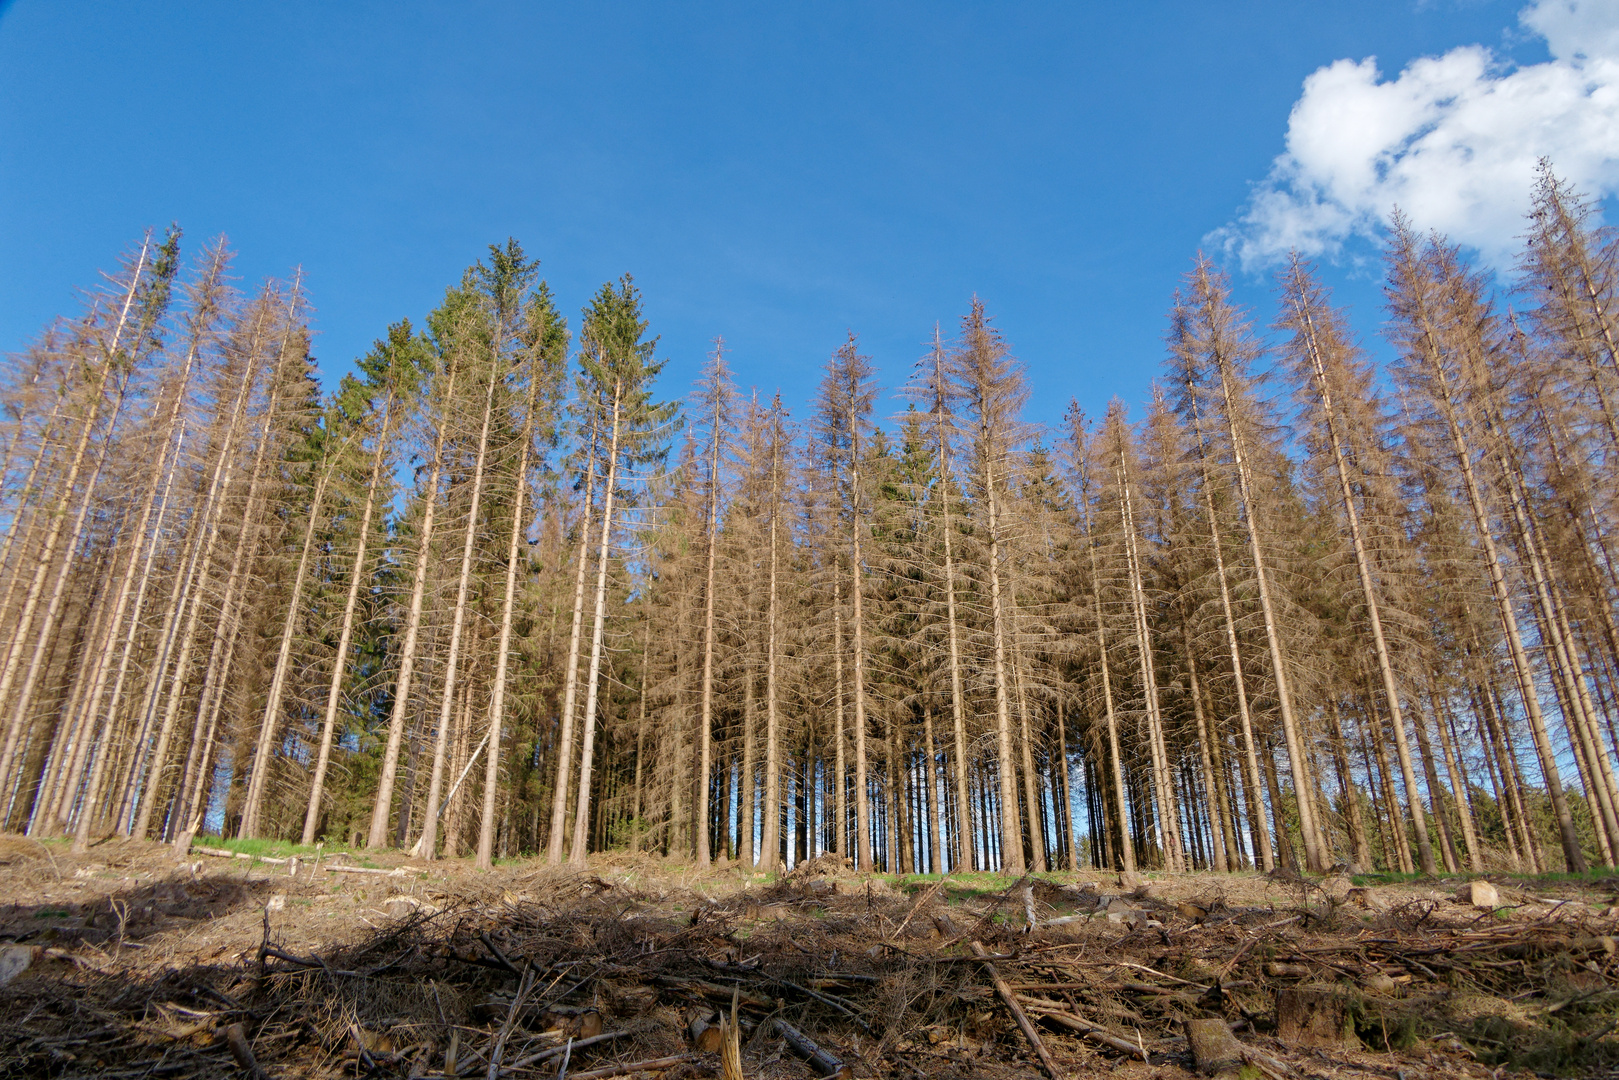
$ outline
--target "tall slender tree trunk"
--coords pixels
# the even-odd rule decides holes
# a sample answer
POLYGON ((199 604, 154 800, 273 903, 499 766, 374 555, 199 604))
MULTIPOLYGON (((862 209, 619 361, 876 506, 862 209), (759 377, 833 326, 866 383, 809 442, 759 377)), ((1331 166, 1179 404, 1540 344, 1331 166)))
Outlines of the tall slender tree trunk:
POLYGON ((1184 868, 1178 825, 1179 813, 1167 756, 1150 633, 1146 613, 1146 601, 1131 487, 1123 456, 1126 452, 1121 430, 1120 445, 1116 448, 1121 457, 1117 477, 1127 565, 1131 589, 1133 618, 1144 698, 1154 795, 1166 868, 1177 873, 1184 868))
POLYGON ((306 846, 314 843, 335 731, 348 654, 352 641, 358 597, 366 576, 368 543, 387 447, 395 393, 391 388, 382 410, 382 419, 366 491, 339 637, 327 690, 320 740, 307 803, 301 843, 306 846))
MULTIPOLYGON (((1118 869, 1131 874, 1136 870, 1135 852, 1125 819, 1126 797, 1124 766, 1110 673, 1106 635, 1094 542, 1087 541, 1091 568, 1091 591, 1098 636, 1099 658, 1098 664, 1103 688, 1104 712, 1113 795, 1117 807, 1119 846, 1116 861, 1118 869)), ((1087 506, 1085 530, 1088 538, 1091 534, 1087 506)))
POLYGON ((1286 745, 1299 806, 1300 824, 1307 869, 1318 874, 1325 870, 1321 839, 1312 803, 1304 758, 1304 745, 1294 712, 1294 704, 1265 562, 1256 516, 1258 508, 1251 489, 1250 468, 1244 453, 1242 434, 1229 404, 1234 398, 1224 356, 1216 355, 1224 398, 1228 401, 1227 418, 1240 494, 1247 519, 1250 552, 1273 669, 1273 676, 1286 745))
POLYGON ((998 779, 1002 803, 1001 810, 1002 868, 1021 874, 1025 868, 1022 847, 1022 829, 1017 807, 1016 780, 1013 770, 1013 754, 1008 686, 1006 617, 1002 592, 999 526, 993 464, 989 461, 987 431, 980 431, 987 447, 982 465, 988 529, 990 597, 993 650, 998 779))
MULTIPOLYGON (((699 785, 698 820, 707 822, 709 807, 709 779, 713 766, 712 732, 715 637, 715 599, 714 595, 718 540, 719 464, 721 437, 721 400, 716 396, 712 427, 709 468, 709 503, 706 524, 706 559, 703 666, 700 703, 699 768, 702 781, 699 785)), ((697 862, 700 867, 708 867, 712 861, 708 829, 704 828, 698 832, 697 862)))
POLYGON ((302 593, 315 544, 315 539, 326 489, 338 462, 333 461, 320 475, 311 498, 308 521, 293 582, 278 648, 277 661, 249 775, 249 783, 238 837, 257 836, 264 791, 264 781, 278 726, 280 708, 291 661, 292 645, 301 608, 302 593))
MULTIPOLYGON (((833 567, 834 674, 836 734, 835 753, 837 826, 834 833, 837 843, 834 850, 845 857, 849 856, 849 832, 848 779, 846 755, 845 714, 844 641, 842 624, 841 579, 841 560, 834 554, 833 567)), ((775 804, 767 804, 766 813, 774 817, 779 813, 775 804)))
POLYGON ((851 448, 850 496, 851 500, 851 628, 854 729, 856 816, 857 835, 856 840, 857 866, 863 873, 873 870, 867 742, 867 718, 863 600, 863 562, 861 538, 862 528, 860 509, 861 479, 859 438, 855 435, 851 448))
MULTIPOLYGON (((601 663, 606 617, 605 607, 613 506, 617 473, 620 429, 620 386, 615 384, 612 405, 612 421, 605 486, 591 652, 582 731, 582 747, 578 795, 570 859, 571 865, 582 866, 586 863, 586 832, 591 804, 590 791, 601 663)), ((697 814, 694 823, 698 832, 699 857, 703 857, 707 849, 707 812, 697 814)), ((708 775, 704 773, 700 785, 702 805, 706 812, 708 775)))
POLYGON ((562 861, 573 752, 575 707, 577 696, 579 660, 583 620, 585 582, 587 573, 589 537, 593 503, 598 417, 596 409, 592 407, 590 434, 587 444, 587 461, 576 569, 570 642, 564 677, 564 691, 558 747, 558 757, 546 861, 551 865, 560 865, 562 861))
POLYGON ((1325 718, 1339 784, 1344 802, 1344 815, 1354 854, 1354 861, 1358 866, 1369 869, 1371 865, 1371 853, 1365 825, 1362 801, 1355 785, 1342 730, 1341 715, 1337 698, 1329 700, 1325 718))
POLYGON ((1449 728, 1448 712, 1436 689, 1430 686, 1430 698, 1433 705, 1435 721, 1447 770, 1451 783, 1464 845, 1466 846, 1469 868, 1475 873, 1483 873, 1485 869, 1472 810, 1470 786, 1465 771, 1459 767, 1449 728))
MULTIPOLYGON (((525 528, 524 505, 527 493, 537 389, 536 380, 531 373, 529 394, 520 435, 520 452, 514 487, 511 530, 509 535, 495 672, 489 705, 488 744, 476 861, 479 870, 491 870, 496 827, 495 816, 499 783, 505 702, 510 661, 511 640, 517 592, 517 572, 520 558, 527 560, 521 545, 525 528)), ((635 821, 639 820, 639 756, 638 752, 635 821)), ((643 718, 645 689, 643 680, 643 718)))
MULTIPOLYGON (((1333 455, 1341 502, 1347 522, 1385 698, 1390 713, 1399 763, 1409 799, 1423 873, 1431 875, 1437 871, 1421 800, 1416 795, 1417 789, 1397 682, 1384 632, 1370 558, 1363 535, 1330 386, 1314 323, 1314 314, 1307 309, 1297 290, 1289 292, 1289 300, 1305 330, 1306 345, 1315 378, 1322 420, 1333 455)), ((1300 272, 1295 256, 1294 271, 1296 277, 1300 272)))
POLYGON ((456 603, 453 612, 436 735, 434 754, 421 835, 417 847, 418 856, 429 861, 435 859, 439 813, 450 730, 453 719, 458 674, 486 467, 489 433, 492 421, 495 389, 501 378, 499 368, 502 355, 498 336, 491 354, 492 362, 483 410, 458 578, 456 603))
MULTIPOLYGON (((777 865, 778 821, 777 806, 780 799, 779 575, 781 488, 780 432, 775 426, 778 415, 773 415, 771 435, 770 518, 768 549, 768 587, 766 621, 766 713, 764 794, 759 866, 765 872, 774 871, 777 865)), ((838 666, 839 679, 837 711, 838 715, 839 799, 840 809, 842 803, 842 748, 841 651, 839 649, 838 666)), ((752 777, 749 777, 748 796, 752 800, 752 777)), ((839 829, 843 820, 840 810, 839 829)))
POLYGON ((1195 390, 1188 386, 1193 404, 1193 425, 1197 441, 1211 545, 1221 600, 1223 623, 1234 680, 1234 687, 1244 751, 1243 760, 1250 827, 1258 847, 1262 869, 1268 873, 1276 867, 1270 834, 1264 826, 1260 794, 1261 786, 1257 752, 1229 582, 1225 567, 1222 536, 1219 526, 1205 443, 1196 409, 1195 390))
POLYGON ((1189 688, 1197 731, 1200 762, 1210 795, 1209 802, 1212 863, 1214 871, 1224 873, 1229 869, 1224 833, 1220 820, 1217 774, 1215 770, 1211 750, 1211 739, 1202 701, 1202 694, 1189 622, 1182 620, 1183 641, 1187 656, 1189 688))
POLYGON ((395 683, 388 735, 367 840, 367 848, 378 849, 386 844, 406 719, 408 714, 422 619, 424 595, 427 582, 440 479, 442 475, 444 446, 450 421, 450 404, 453 400, 457 369, 452 356, 447 372, 441 413, 435 435, 432 460, 418 542, 419 546, 401 650, 400 668, 395 683))

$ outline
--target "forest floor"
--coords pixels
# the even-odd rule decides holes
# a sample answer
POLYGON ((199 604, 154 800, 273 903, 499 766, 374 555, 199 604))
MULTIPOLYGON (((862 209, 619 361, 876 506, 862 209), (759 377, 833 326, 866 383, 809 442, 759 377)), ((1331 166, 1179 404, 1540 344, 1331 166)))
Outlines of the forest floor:
POLYGON ((213 1077, 726 1077, 1040 1077, 1188 1078, 1201 1071, 1252 1080, 1304 1077, 1493 1077, 1512 1073, 1619 1077, 1619 878, 1464 878, 1280 880, 1256 874, 1052 874, 1020 879, 989 874, 897 878, 857 875, 829 856, 780 877, 694 868, 650 857, 600 856, 582 871, 517 860, 480 875, 466 862, 328 853, 273 864, 196 844, 183 859, 165 844, 109 841, 75 857, 65 846, 0 836, 0 1076, 213 1077))

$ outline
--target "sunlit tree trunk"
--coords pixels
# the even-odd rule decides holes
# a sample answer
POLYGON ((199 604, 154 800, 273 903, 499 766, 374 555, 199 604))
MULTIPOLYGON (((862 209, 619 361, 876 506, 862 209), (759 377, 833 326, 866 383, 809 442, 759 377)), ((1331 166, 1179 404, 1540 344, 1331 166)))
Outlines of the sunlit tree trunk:
POLYGON ((452 355, 446 374, 441 411, 435 435, 429 479, 424 489, 423 515, 418 537, 419 548, 413 575, 413 583, 400 650, 400 667, 395 683, 389 729, 366 845, 374 849, 386 846, 394 792, 415 666, 431 552, 435 514, 439 497, 438 490, 443 467, 444 445, 450 423, 450 405, 453 400, 457 369, 452 355))
MULTIPOLYGON (((1318 286, 1310 280, 1295 255, 1286 294, 1292 320, 1315 381, 1320 420, 1332 453, 1341 503, 1350 534, 1361 591, 1395 741, 1395 745, 1413 819, 1423 873, 1432 875, 1436 868, 1423 808, 1417 789, 1399 690, 1382 624, 1379 601, 1346 460, 1345 448, 1327 369, 1328 360, 1317 324, 1322 315, 1318 286)), ((1328 322, 1327 333, 1332 334, 1331 345, 1338 345, 1335 323, 1328 322)), ((1330 362, 1342 363, 1342 357, 1333 355, 1330 362)))
POLYGON ((445 773, 445 759, 454 711, 454 700, 463 640, 481 503, 484 485, 490 428, 493 417, 495 389, 502 382, 500 341, 498 335, 493 349, 471 484, 470 499, 458 577, 456 602, 453 610, 431 774, 422 831, 417 847, 418 856, 429 861, 435 858, 440 802, 445 773))
MULTIPOLYGON (((606 614, 605 609, 613 508, 619 454, 621 387, 615 383, 612 401, 611 432, 608 447, 601 534, 598 562, 591 654, 581 735, 582 745, 579 783, 570 861, 575 866, 585 866, 587 831, 591 803, 590 792, 602 654, 606 614)), ((707 813, 697 815, 698 849, 701 858, 707 850, 707 813)), ((706 809, 707 773, 700 779, 700 790, 704 793, 701 805, 706 809)))
POLYGON ((579 527, 579 543, 577 551, 570 642, 564 677, 564 691, 558 747, 557 773, 554 786, 549 838, 546 851, 547 863, 559 866, 562 861, 573 752, 575 707, 577 696, 579 657, 581 649, 585 582, 587 573, 589 536, 593 503, 598 414, 592 401, 590 434, 585 447, 587 460, 579 527))
POLYGON ((391 388, 381 410, 381 419, 358 532, 338 642, 332 662, 333 666, 327 689, 321 732, 305 815, 301 843, 306 845, 314 844, 336 727, 342 688, 355 625, 355 614, 362 583, 366 580, 368 567, 368 542, 387 452, 395 395, 391 388))

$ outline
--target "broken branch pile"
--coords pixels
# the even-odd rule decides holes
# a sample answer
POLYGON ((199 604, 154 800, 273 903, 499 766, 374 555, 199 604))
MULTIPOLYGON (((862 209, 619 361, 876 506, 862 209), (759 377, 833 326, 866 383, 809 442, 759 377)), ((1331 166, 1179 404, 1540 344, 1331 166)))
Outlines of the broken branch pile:
POLYGON ((242 958, 130 972, 119 952, 82 942, 71 967, 51 972, 48 957, 0 991, 0 1076, 524 1076, 729 1075, 730 1039, 744 1076, 1073 1076, 1106 1073, 1129 1061, 1187 1069, 1232 1062, 1272 1076, 1325 1076, 1418 1045, 1454 1075, 1489 1075, 1486 1065, 1529 1060, 1539 1053, 1592 1064, 1616 1056, 1606 1038, 1619 1004, 1613 921, 1584 908, 1503 922, 1464 904, 1428 901, 1372 912, 1334 904, 1240 907, 1215 898, 1174 904, 1142 890, 1114 895, 1024 879, 996 893, 945 882, 902 896, 880 879, 802 876, 716 900, 687 891, 644 891, 582 873, 545 879, 495 900, 417 907, 354 942, 310 955, 286 945, 275 928, 281 910, 265 911, 263 940, 242 958))

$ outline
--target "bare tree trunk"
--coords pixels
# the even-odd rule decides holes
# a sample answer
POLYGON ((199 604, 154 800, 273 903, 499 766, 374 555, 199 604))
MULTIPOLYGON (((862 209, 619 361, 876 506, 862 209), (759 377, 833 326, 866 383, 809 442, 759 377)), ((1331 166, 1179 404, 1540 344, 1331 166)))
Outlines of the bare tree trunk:
POLYGON ((238 837, 257 836, 264 789, 263 776, 267 769, 278 726, 280 708, 291 660, 292 643, 301 609, 301 600, 327 486, 338 464, 335 460, 328 465, 317 481, 308 512, 309 517, 289 599, 268 699, 251 767, 249 783, 238 837))
POLYGON ((391 389, 382 409, 383 416, 368 482, 337 648, 334 655, 322 725, 322 733, 309 793, 301 842, 304 846, 314 843, 336 724, 348 654, 352 641, 356 608, 362 583, 366 578, 368 541, 385 457, 395 394, 391 389))
MULTIPOLYGON (((779 636, 779 570, 781 495, 780 431, 775 427, 780 413, 772 416, 768 590, 766 622, 766 720, 764 793, 759 866, 765 872, 775 871, 777 864, 780 781, 779 636)), ((842 731, 841 652, 839 648, 837 661, 838 679, 838 753, 840 830, 842 826, 842 731)), ((750 806, 753 798, 752 779, 750 775, 747 789, 750 806)), ((750 812, 749 823, 751 844, 752 816, 750 812)))
MULTIPOLYGON (((612 422, 605 487, 591 654, 582 731, 582 748, 578 794, 570 859, 571 865, 582 866, 586 863, 586 832, 591 804, 590 790, 602 651, 605 627, 605 604, 620 427, 620 386, 615 383, 612 407, 612 422)), ((700 860, 706 856, 708 822, 705 813, 696 816, 700 860)), ((707 811, 707 773, 701 778, 702 806, 707 811)))
MULTIPOLYGON (((870 804, 868 782, 864 623, 862 602, 863 594, 863 563, 861 542, 860 491, 860 443, 856 434, 851 448, 851 571, 853 672, 856 810, 857 837, 856 848, 858 869, 865 873, 873 869, 871 839, 870 804)), ((851 433, 856 428, 851 421, 851 433)))
MULTIPOLYGON (((1384 633, 1370 559, 1363 535, 1324 359, 1316 335, 1313 313, 1308 310, 1297 287, 1289 292, 1289 299, 1302 326, 1320 400, 1322 421, 1332 450, 1342 505, 1347 521, 1385 697, 1391 716, 1397 754, 1405 785, 1410 794, 1409 805, 1413 818, 1423 873, 1433 875, 1436 868, 1421 800, 1416 795, 1417 787, 1407 739, 1399 691, 1384 633)), ((1301 272, 1295 256, 1294 267, 1295 282, 1301 272)))
POLYGON ((439 483, 442 474, 444 444, 450 420, 450 403, 453 399, 457 370, 453 357, 448 369, 441 416, 436 431, 430 475, 425 490, 425 504, 418 542, 419 547, 401 651, 400 669, 396 680, 388 735, 366 845, 372 849, 383 847, 386 843, 406 718, 408 713, 422 618, 423 603, 428 574, 439 483))
MULTIPOLYGON (((849 817, 845 727, 844 643, 842 626, 841 579, 841 562, 835 554, 833 560, 833 599, 836 747, 835 753, 837 826, 834 835, 837 842, 834 850, 845 858, 849 857, 848 844, 849 817)), ((774 803, 767 803, 766 812, 772 820, 778 817, 778 809, 774 803)))
POLYGON ((1265 827, 1261 809, 1259 765, 1230 589, 1223 556, 1223 545, 1202 431, 1195 407, 1195 391, 1193 391, 1193 424, 1197 442, 1215 571, 1220 593, 1224 627, 1234 679, 1234 692, 1237 700, 1244 755, 1243 760, 1246 776, 1245 791, 1247 796, 1250 828, 1258 845, 1261 867, 1267 874, 1276 866, 1270 834, 1265 827))
MULTIPOLYGON (((716 394, 713 418, 709 468, 709 503, 706 527, 706 561, 703 666, 700 703, 699 768, 701 778, 696 816, 700 822, 707 823, 709 815, 709 779, 712 773, 713 670, 714 666, 715 602, 714 594, 718 531, 719 465, 721 434, 721 398, 716 394)), ((712 860, 708 829, 706 825, 697 832, 697 862, 700 867, 708 867, 712 860)), ((605 540, 602 569, 605 574, 605 540)))
POLYGON ((1344 813, 1356 864, 1369 870, 1372 864, 1370 846, 1366 831, 1362 803, 1354 783, 1342 730, 1338 699, 1329 699, 1326 721, 1336 770, 1345 805, 1344 813))
MULTIPOLYGON (((523 515, 532 447, 536 389, 535 378, 531 376, 530 390, 520 437, 521 447, 513 497, 512 526, 509 537, 495 674, 489 706, 488 745, 476 864, 479 870, 491 870, 495 835, 495 811, 499 781, 505 700, 509 667, 513 621, 517 590, 517 569, 520 556, 527 561, 521 546, 525 524, 523 515)), ((639 818, 639 786, 640 764, 637 753, 637 786, 635 816, 639 818)), ((645 689, 643 680, 643 719, 645 689)))
POLYGON ((943 873, 943 848, 938 790, 937 752, 934 737, 932 705, 924 705, 924 720, 923 735, 925 752, 923 773, 926 793, 929 835, 928 853, 929 873, 943 873))
POLYGON ((570 642, 564 678, 564 693, 558 747, 557 775, 554 788, 547 856, 548 865, 561 865, 562 859, 574 740, 574 714, 578 683, 578 671, 584 604, 584 595, 596 460, 597 410, 592 406, 590 434, 587 444, 587 464, 577 560, 570 642))
MULTIPOLYGON (((1119 844, 1118 868, 1132 874, 1136 868, 1135 852, 1125 818, 1126 798, 1124 767, 1110 674, 1106 636, 1094 543, 1087 542, 1091 567, 1091 590, 1098 635, 1099 659, 1098 663, 1103 687, 1104 708, 1113 791, 1117 807, 1119 844)), ((1088 538, 1091 534, 1087 504, 1085 531, 1088 538)))
POLYGON ((1464 772, 1458 768, 1458 761, 1448 729, 1448 716, 1444 704, 1434 688, 1430 685, 1430 697, 1434 710, 1434 715, 1448 774, 1450 779, 1464 843, 1467 850, 1469 868, 1476 873, 1483 873, 1485 869, 1473 817, 1469 786, 1464 772))
POLYGON ((986 453, 982 462, 986 510, 988 517, 989 575, 993 643, 998 777, 1002 801, 1001 825, 1003 869, 1021 874, 1025 868, 1022 847, 1022 830, 1017 807, 1016 780, 1014 776, 1006 654, 1006 625, 1001 580, 999 527, 994 472, 987 451, 987 432, 980 432, 986 444, 986 453))
POLYGON ((455 690, 463 636, 484 481, 495 388, 501 380, 499 368, 500 351, 498 336, 490 358, 494 361, 489 372, 489 383, 484 403, 457 587, 457 597, 453 615, 435 743, 434 755, 422 831, 417 847, 417 856, 430 861, 435 858, 439 813, 450 727, 453 720, 455 690))
POLYGON ((1135 630, 1145 706, 1154 798, 1157 809, 1166 868, 1175 873, 1184 869, 1178 825, 1178 809, 1166 751, 1150 633, 1146 615, 1146 602, 1130 480, 1126 471, 1123 429, 1119 427, 1117 479, 1127 565, 1131 589, 1133 622, 1135 630))
MULTIPOLYGON (((943 549, 952 715, 955 752, 954 782, 958 816, 957 837, 968 837, 971 832, 970 799, 967 774, 968 759, 963 682, 952 540, 953 527, 950 514, 951 489, 942 417, 938 427, 937 467, 940 474, 939 488, 941 504, 943 549)), ((974 845, 968 840, 960 846, 957 857, 963 868, 975 868, 974 845)), ((936 376, 942 386, 943 375, 941 366, 936 376)), ((936 366, 943 360, 936 356, 936 366)))
POLYGON ((1038 775, 1033 756, 1033 737, 1030 730, 1029 709, 1023 672, 1025 664, 1015 631, 1012 644, 1014 685, 1018 701, 1020 749, 1025 804, 1027 808, 1029 845, 1032 855, 1031 870, 1042 874, 1047 869, 1044 815, 1039 790, 1038 775))
POLYGON ((1061 777, 1060 790, 1062 802, 1060 823, 1063 830, 1066 849, 1065 869, 1071 872, 1078 871, 1077 840, 1073 820, 1071 778, 1065 722, 1065 699, 1059 694, 1056 703, 1057 733, 1057 766, 1061 777))
POLYGON ((1221 826, 1217 778, 1211 752, 1211 739, 1203 706, 1201 689, 1189 623, 1182 619, 1183 640, 1187 655, 1189 688, 1197 730, 1200 762, 1203 774, 1207 781, 1210 796, 1209 801, 1212 862, 1215 871, 1223 873, 1229 870, 1224 832, 1221 826))
MULTIPOLYGON (((1267 574, 1256 516, 1257 508, 1253 496, 1241 434, 1235 416, 1228 407, 1227 416, 1241 498, 1247 517, 1250 552, 1273 669, 1273 676, 1282 724, 1299 806, 1301 832, 1307 869, 1318 874, 1325 869, 1321 840, 1305 773, 1304 749, 1294 712, 1294 706, 1267 574)), ((1220 355, 1218 365, 1223 394, 1229 403, 1234 398, 1224 357, 1220 355)))

